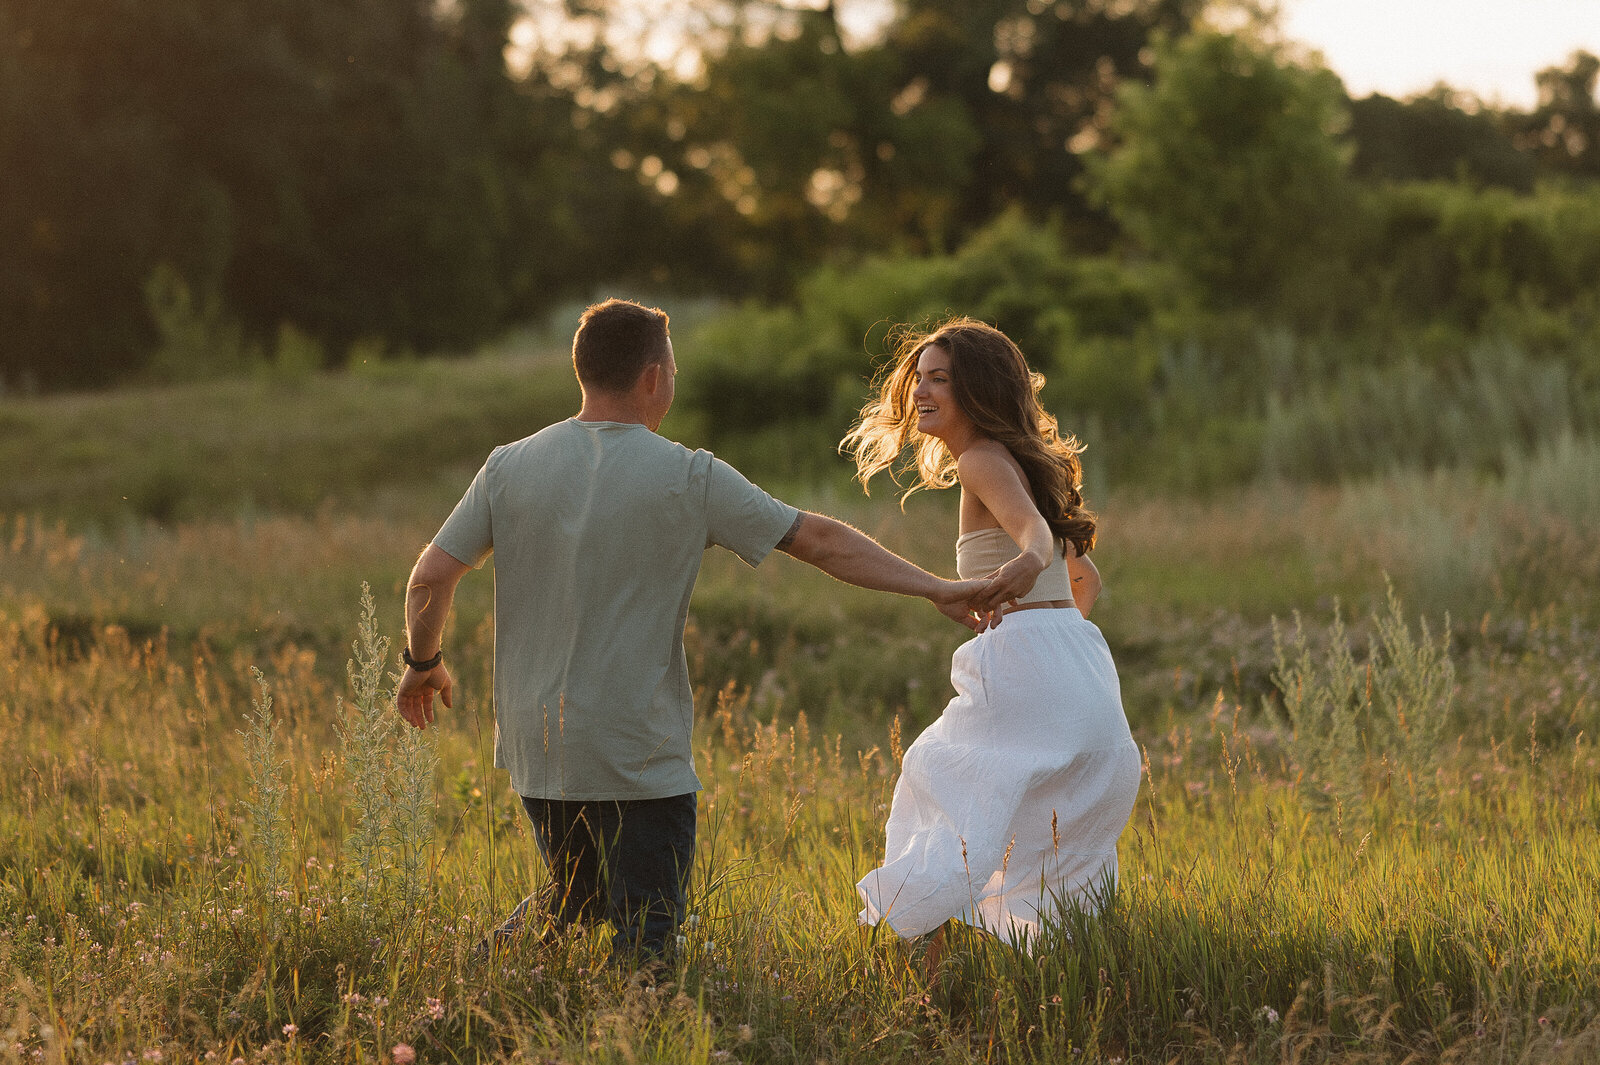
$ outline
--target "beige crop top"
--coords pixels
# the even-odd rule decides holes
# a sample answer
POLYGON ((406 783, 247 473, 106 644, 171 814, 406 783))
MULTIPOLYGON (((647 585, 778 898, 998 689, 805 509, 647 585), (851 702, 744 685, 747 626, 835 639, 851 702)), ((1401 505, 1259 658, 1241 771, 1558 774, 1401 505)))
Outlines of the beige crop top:
MULTIPOLYGON (((961 535, 956 542, 957 574, 963 579, 975 579, 985 577, 1016 557, 1019 552, 1018 546, 1003 529, 995 527, 977 530, 961 535)), ((1070 575, 1062 550, 1062 540, 1054 543, 1052 562, 1038 577, 1031 591, 1020 598, 1019 603, 1073 600, 1070 575)))

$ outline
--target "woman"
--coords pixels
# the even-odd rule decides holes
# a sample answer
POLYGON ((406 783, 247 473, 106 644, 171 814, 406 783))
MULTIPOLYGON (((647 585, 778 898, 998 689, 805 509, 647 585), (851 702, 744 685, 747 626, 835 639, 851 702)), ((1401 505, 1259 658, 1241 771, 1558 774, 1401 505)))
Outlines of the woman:
POLYGON ((890 811, 884 864, 859 881, 865 924, 886 920, 902 937, 920 936, 955 918, 1027 946, 1044 915, 1065 904, 1096 910, 1116 880, 1116 841, 1130 817, 1142 764, 1124 715, 1113 660, 1097 627, 1085 620, 1100 590, 1100 577, 1086 553, 1095 544, 1096 526, 1081 497, 1080 447, 1037 402, 1043 378, 1031 372, 1016 345, 997 329, 965 317, 906 340, 842 447, 854 456, 862 486, 914 447, 914 480, 908 491, 961 484, 957 569, 963 578, 989 576, 1004 606, 953 658, 954 699, 905 754, 890 811))

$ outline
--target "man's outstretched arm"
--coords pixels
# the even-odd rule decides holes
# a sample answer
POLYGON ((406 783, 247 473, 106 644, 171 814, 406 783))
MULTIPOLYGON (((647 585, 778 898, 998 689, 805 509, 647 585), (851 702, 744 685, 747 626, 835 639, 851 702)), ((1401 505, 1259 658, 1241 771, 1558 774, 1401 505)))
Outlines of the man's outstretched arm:
POLYGON ((839 580, 865 588, 925 598, 931 601, 942 613, 979 633, 989 626, 989 617, 973 617, 971 603, 988 585, 987 580, 949 581, 930 573, 883 547, 859 530, 827 516, 803 511, 794 527, 777 548, 839 580))
MULTIPOLYGON (((407 649, 414 660, 427 661, 440 652, 444 627, 450 611, 457 585, 470 567, 431 543, 421 554, 408 581, 406 597, 407 649)), ((443 661, 426 672, 407 666, 397 690, 397 709, 406 721, 417 728, 424 728, 434 720, 433 695, 440 694, 447 707, 453 707, 453 679, 443 661)))

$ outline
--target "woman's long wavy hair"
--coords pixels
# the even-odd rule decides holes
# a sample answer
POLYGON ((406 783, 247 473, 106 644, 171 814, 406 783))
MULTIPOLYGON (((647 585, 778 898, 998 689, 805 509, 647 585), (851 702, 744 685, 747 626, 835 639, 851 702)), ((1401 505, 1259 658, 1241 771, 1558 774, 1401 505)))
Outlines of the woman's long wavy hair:
POLYGON ((1074 435, 1061 433, 1056 418, 1042 408, 1037 397, 1045 378, 1030 370, 1019 348, 998 329, 964 316, 945 322, 929 333, 903 329, 895 343, 895 354, 873 382, 873 395, 839 449, 854 459, 864 491, 873 475, 887 470, 896 485, 905 488, 901 500, 923 488, 946 488, 957 484, 957 463, 942 440, 918 433, 912 395, 919 356, 926 347, 937 345, 949 353, 951 388, 963 411, 982 435, 1003 444, 1021 466, 1037 506, 1055 537, 1073 545, 1080 556, 1095 546, 1097 517, 1084 506, 1080 454, 1084 448, 1074 435), (915 448, 911 462, 900 461, 907 448, 915 448), (911 474, 909 488, 901 480, 911 474))

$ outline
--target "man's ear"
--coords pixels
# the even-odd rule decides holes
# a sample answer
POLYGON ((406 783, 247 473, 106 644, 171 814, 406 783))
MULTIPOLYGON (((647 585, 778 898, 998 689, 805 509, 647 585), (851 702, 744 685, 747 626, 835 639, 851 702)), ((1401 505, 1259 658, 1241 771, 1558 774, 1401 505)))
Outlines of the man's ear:
POLYGON ((661 386, 664 364, 660 362, 652 362, 642 371, 638 380, 638 386, 643 388, 647 395, 654 396, 661 386))

